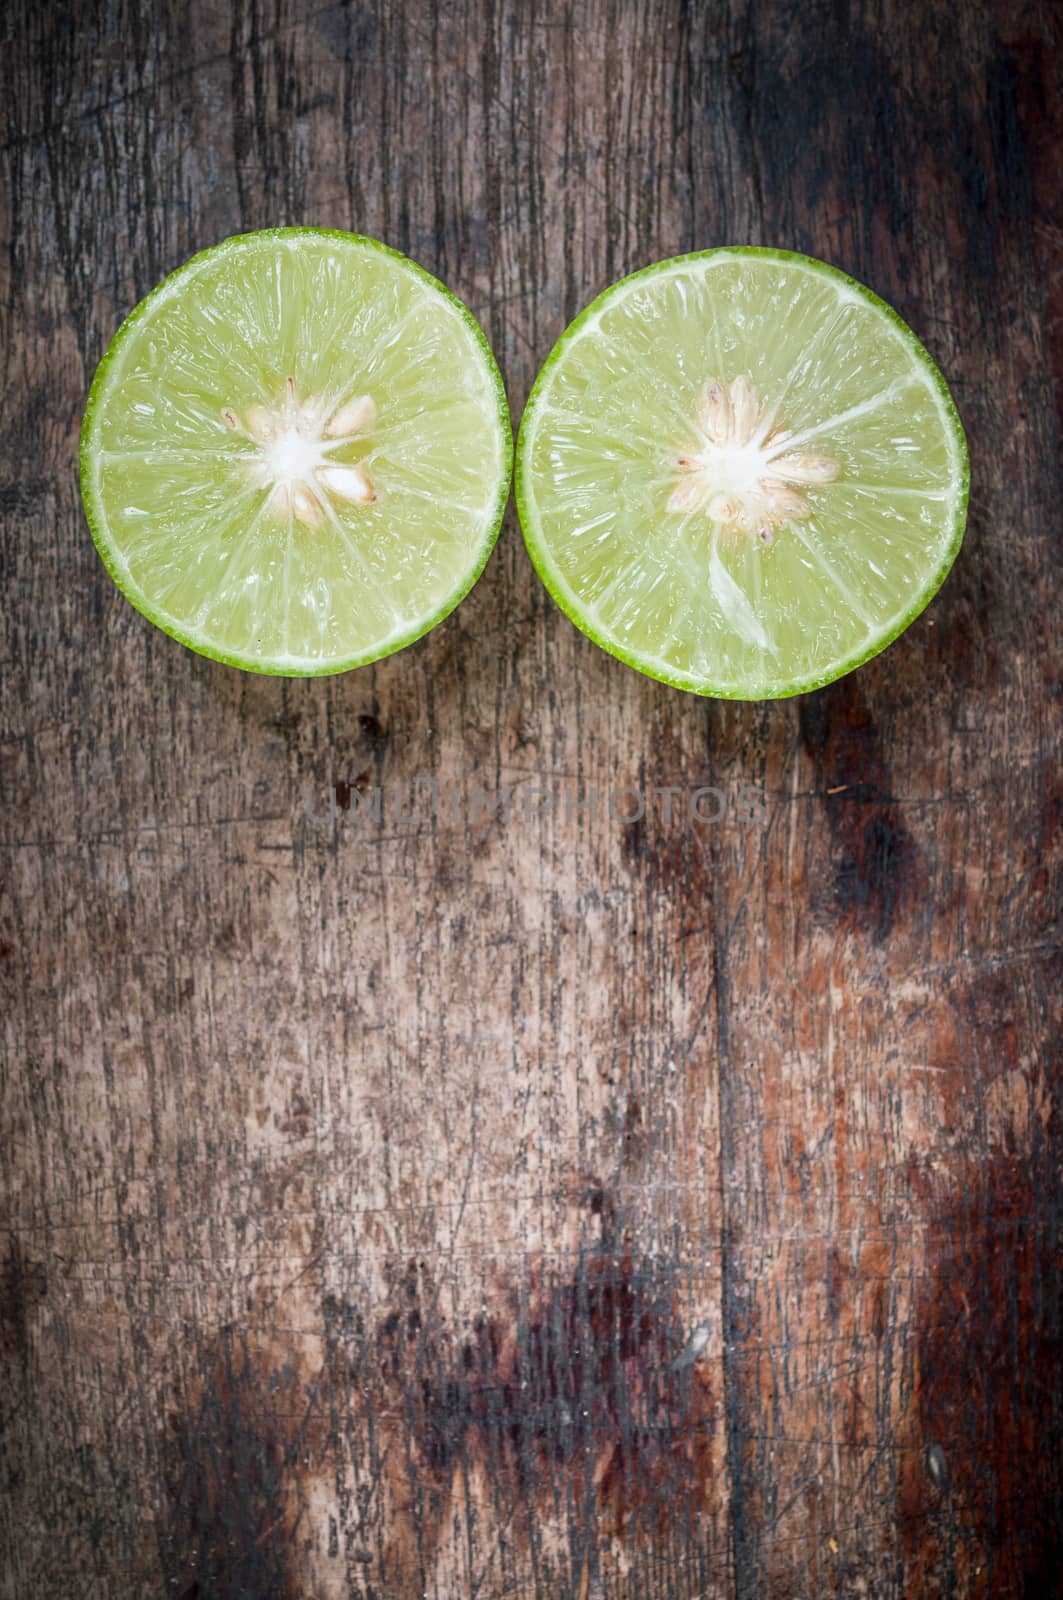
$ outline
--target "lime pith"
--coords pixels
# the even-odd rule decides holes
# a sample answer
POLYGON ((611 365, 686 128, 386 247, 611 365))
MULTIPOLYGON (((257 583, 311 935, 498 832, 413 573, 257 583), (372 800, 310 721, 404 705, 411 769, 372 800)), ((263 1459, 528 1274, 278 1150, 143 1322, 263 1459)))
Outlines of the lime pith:
POLYGON ((535 382, 522 421, 517 451, 516 499, 528 553, 557 604, 600 647, 654 678, 700 694, 747 699, 777 698, 820 687, 884 649, 925 607, 949 571, 963 537, 969 478, 964 433, 948 389, 929 355, 896 313, 863 286, 822 262, 786 252, 736 246, 667 260, 610 286, 562 335, 535 382))
POLYGON ((485 338, 468 309, 421 267, 373 239, 328 230, 279 229, 234 237, 188 261, 138 305, 118 330, 94 378, 80 438, 82 490, 89 525, 105 566, 130 602, 173 637, 204 654, 248 670, 296 676, 338 672, 376 660, 421 637, 457 605, 481 573, 498 533, 509 487, 513 443, 502 380, 485 338))

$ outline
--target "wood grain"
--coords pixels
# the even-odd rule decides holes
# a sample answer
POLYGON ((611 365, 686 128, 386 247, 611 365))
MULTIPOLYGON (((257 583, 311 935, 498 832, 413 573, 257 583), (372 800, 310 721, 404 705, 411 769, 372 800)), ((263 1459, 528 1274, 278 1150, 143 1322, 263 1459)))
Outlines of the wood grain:
POLYGON ((1028 3, 589 4, 119 0, 107 7, 15 5, 6 13, 3 153, 3 906, 2 910, 4 1214, 2 1592, 11 1597, 691 1600, 725 1597, 1053 1595, 1063 1554, 1063 1321, 1060 1302, 1061 904, 1059 402, 1063 382, 1060 16, 1028 3), (93 368, 125 311, 187 254, 239 229, 302 221, 381 235, 447 281, 485 323, 518 410, 564 322, 610 280, 655 258, 724 241, 781 244, 832 259, 893 301, 945 369, 969 433, 974 473, 969 538, 940 600, 885 656, 823 693, 768 707, 706 704, 643 679, 595 649, 550 604, 524 556, 512 511, 484 579, 429 638, 375 668, 321 683, 259 681, 190 655, 131 612, 100 568, 78 506, 76 433, 93 368), (656 792, 636 824, 576 804, 627 784, 656 792), (724 788, 728 817, 698 825, 662 789, 724 788), (460 800, 433 816, 419 779, 460 800), (358 808, 377 786, 388 799, 379 825, 358 808), (555 808, 526 816, 525 797, 545 784, 555 808), (510 819, 476 802, 508 787, 510 819), (764 798, 752 821, 732 799, 748 789, 764 798))

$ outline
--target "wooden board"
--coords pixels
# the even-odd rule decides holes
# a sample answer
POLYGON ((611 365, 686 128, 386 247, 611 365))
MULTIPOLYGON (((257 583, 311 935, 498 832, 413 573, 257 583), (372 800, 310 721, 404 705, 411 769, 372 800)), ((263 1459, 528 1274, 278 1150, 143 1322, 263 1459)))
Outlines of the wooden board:
POLYGON ((1060 1302, 1061 720, 1059 411, 1063 316, 1059 12, 1040 4, 561 4, 161 0, 9 9, 3 106, 3 746, 4 1246, 1 1565, 4 1596, 559 1600, 1052 1595, 1063 1558, 1063 1321, 1060 1302), (969 538, 940 599, 887 655, 822 694, 761 707, 705 703, 642 679, 589 644, 551 605, 525 557, 512 511, 485 577, 462 608, 424 641, 377 667, 319 684, 255 679, 193 657, 132 613, 100 568, 78 505, 76 431, 93 367, 123 314, 171 267, 228 232, 301 221, 379 234, 448 282, 485 323, 516 413, 561 327, 607 282, 658 257, 726 241, 786 245, 834 260, 895 303, 949 375, 971 440, 973 475, 969 538), (641 822, 601 815, 601 797, 625 785, 651 794, 641 822), (728 800, 719 823, 691 822, 686 797, 714 784, 728 800), (378 825, 358 805, 379 786, 387 809, 378 825), (485 807, 510 788, 512 815, 485 807))

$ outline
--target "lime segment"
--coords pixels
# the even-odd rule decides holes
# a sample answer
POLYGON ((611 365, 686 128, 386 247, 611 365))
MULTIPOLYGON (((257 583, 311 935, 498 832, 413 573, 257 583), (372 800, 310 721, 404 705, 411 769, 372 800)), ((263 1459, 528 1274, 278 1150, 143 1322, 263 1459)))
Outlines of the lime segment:
POLYGON ((735 247, 665 261, 611 287, 566 330, 536 381, 521 426, 517 464, 517 501, 528 552, 557 603, 598 645, 652 676, 701 694, 753 699, 781 697, 825 684, 881 650, 921 611, 945 577, 963 536, 969 468, 963 430, 943 378, 913 333, 872 293, 826 264, 783 252, 735 247))
POLYGON ((450 611, 476 580, 496 538, 509 486, 512 443, 502 381, 482 333, 466 308, 415 264, 371 239, 320 230, 284 229, 233 238, 187 262, 133 311, 112 342, 94 380, 82 433, 82 486, 88 519, 104 562, 129 600, 160 626, 196 650, 250 670, 297 675, 333 672, 374 660, 420 636, 450 611))

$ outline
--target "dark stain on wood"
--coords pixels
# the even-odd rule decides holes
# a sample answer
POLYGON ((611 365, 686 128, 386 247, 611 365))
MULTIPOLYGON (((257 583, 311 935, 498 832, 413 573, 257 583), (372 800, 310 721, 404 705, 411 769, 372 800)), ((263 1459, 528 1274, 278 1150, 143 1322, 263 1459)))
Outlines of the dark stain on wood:
POLYGON ((425 1524, 439 1516, 456 1473, 484 1472, 500 1505, 518 1508, 516 1530, 525 1541, 532 1539, 543 1516, 551 1510, 567 1515, 575 1551, 594 1551, 601 1536, 630 1540, 663 1536, 678 1507, 689 1517, 714 1493, 707 1463, 714 1418, 711 1379, 696 1367, 677 1373, 672 1365, 686 1338, 671 1301, 672 1274, 664 1263, 637 1260, 621 1239, 607 1237, 580 1257, 567 1277, 544 1265, 520 1291, 513 1289, 462 1333, 447 1329, 422 1298, 422 1273, 411 1266, 404 1301, 380 1324, 375 1338, 383 1387, 392 1389, 432 1493, 425 1524))
MULTIPOLYGON (((1023 187, 1030 207, 1029 226, 1035 235, 1050 245, 1063 221, 1063 198, 1058 180, 1059 149, 1063 141, 1063 97, 1059 93, 1057 60, 1053 49, 1046 49, 1031 18, 1019 11, 1009 27, 1002 29, 1002 53, 1010 79, 1014 83, 1015 111, 1026 165, 1016 173, 1016 179, 1023 187)), ((1056 428, 1063 427, 1063 277, 1055 252, 1046 251, 1044 291, 1045 301, 1039 331, 1045 345, 1051 383, 1056 428)))
POLYGON ((46 1298, 48 1286, 46 1273, 42 1264, 27 1257, 18 1238, 9 1235, 7 1252, 0 1275, 0 1326, 5 1354, 22 1364, 28 1361, 30 1352, 30 1321, 35 1310, 46 1298))
POLYGON ((370 752, 375 758, 379 759, 388 741, 388 732, 381 724, 377 716, 371 713, 361 713, 358 718, 358 724, 361 738, 370 752))
POLYGON ((819 897, 827 912, 839 921, 867 932, 875 944, 886 940, 918 883, 916 849, 899 809, 889 794, 889 769, 871 709, 864 699, 859 679, 852 675, 828 689, 802 699, 799 714, 802 740, 813 763, 815 788, 826 817, 832 841, 833 880, 828 894, 819 897))
POLYGON ((900 1483, 899 1508, 910 1594, 971 1593, 996 1596, 1057 1594, 1063 1557, 1063 1411, 1058 1380, 1063 1360, 1063 1183, 1049 1144, 1042 1139, 1026 1161, 1012 1151, 1000 1151, 984 1169, 968 1168, 954 1192, 941 1198, 929 1221, 929 1269, 917 1303, 915 1397, 918 1428, 900 1483))
POLYGON ((251 1595, 297 1600, 303 1591, 288 1569, 293 1531, 287 1478, 301 1443, 300 1411, 304 1391, 290 1365, 276 1365, 270 1350, 238 1330, 224 1329, 205 1354, 201 1390, 184 1409, 170 1412, 161 1448, 167 1495, 167 1519, 161 1542, 166 1591, 182 1600, 247 1600, 251 1595))
MULTIPOLYGON (((389 1595, 428 1581, 443 1533, 478 1480, 512 1539, 531 1550, 541 1541, 545 1518, 560 1517, 566 1529, 572 1572, 597 1575, 602 1550, 665 1546, 675 1528, 697 1523, 718 1492, 711 1462, 718 1415, 713 1372, 700 1358, 705 1334, 682 1326, 675 1303, 676 1264, 634 1252, 609 1189, 593 1183, 582 1198, 596 1235, 577 1251, 571 1270, 532 1258, 527 1281, 493 1284, 484 1310, 464 1326, 451 1325, 441 1310, 440 1284, 427 1260, 411 1260, 395 1270, 391 1308, 374 1322, 355 1306, 329 1297, 325 1320, 327 1355, 319 1369, 308 1371, 283 1326, 262 1335, 224 1329, 198 1364, 209 1376, 167 1419, 162 1444, 169 1507, 163 1547, 169 1591, 185 1597, 294 1596, 302 1593, 292 1562, 306 1514, 309 1481, 328 1474, 336 1438, 352 1427, 373 1435, 373 1473, 396 1484, 386 1527, 367 1517, 362 1539, 384 1536, 381 1569, 389 1595)), ((372 1560, 364 1544, 354 1546, 354 1560, 372 1560)))

